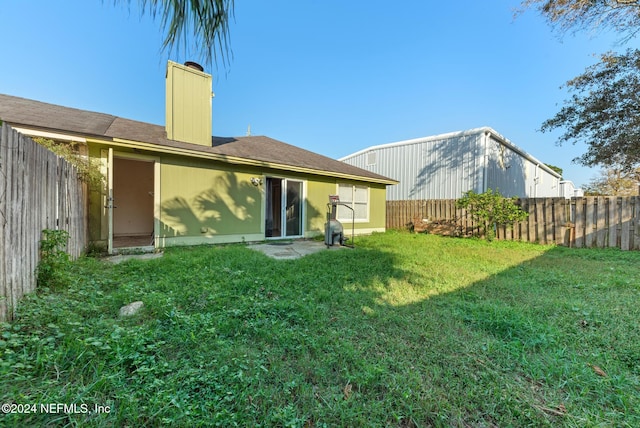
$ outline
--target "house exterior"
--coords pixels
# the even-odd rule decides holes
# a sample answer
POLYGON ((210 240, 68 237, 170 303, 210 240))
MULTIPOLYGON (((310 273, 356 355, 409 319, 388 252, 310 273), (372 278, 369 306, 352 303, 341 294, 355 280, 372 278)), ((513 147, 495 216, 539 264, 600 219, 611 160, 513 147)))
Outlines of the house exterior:
POLYGON ((386 186, 397 183, 391 179, 264 136, 228 137, 211 137, 211 76, 193 65, 168 62, 166 81, 166 125, 162 126, 135 121, 111 115, 81 110, 0 94, 0 119, 27 135, 78 144, 82 152, 100 166, 105 178, 104 188, 92 191, 89 198, 89 219, 90 240, 112 252, 124 247, 163 247, 167 246, 258 241, 267 239, 312 237, 324 233, 329 195, 340 194, 344 203, 358 207, 354 225, 356 235, 385 230, 386 186))
POLYGON ((561 176, 541 162, 518 147, 489 127, 483 127, 460 132, 456 132, 381 145, 373 146, 339 159, 350 165, 365 169, 373 173, 393 177, 399 180, 399 185, 391 186, 387 191, 387 200, 458 199, 465 192, 472 190, 478 193, 491 189, 509 197, 559 197, 571 192, 561 188, 561 176))

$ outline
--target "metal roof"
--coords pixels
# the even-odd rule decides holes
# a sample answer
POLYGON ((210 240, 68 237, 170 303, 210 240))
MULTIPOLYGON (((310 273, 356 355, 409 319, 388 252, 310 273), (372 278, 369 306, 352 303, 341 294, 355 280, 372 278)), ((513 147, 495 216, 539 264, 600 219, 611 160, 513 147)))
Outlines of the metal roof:
POLYGON ((481 127, 467 130, 448 133, 406 140, 384 144, 372 146, 343 157, 338 161, 344 161, 350 158, 358 156, 374 150, 399 146, 404 146, 414 144, 419 144, 459 137, 484 133, 488 134, 497 141, 519 154, 533 163, 538 165, 546 171, 558 178, 562 178, 560 174, 550 168, 542 162, 519 147, 490 127, 481 127))

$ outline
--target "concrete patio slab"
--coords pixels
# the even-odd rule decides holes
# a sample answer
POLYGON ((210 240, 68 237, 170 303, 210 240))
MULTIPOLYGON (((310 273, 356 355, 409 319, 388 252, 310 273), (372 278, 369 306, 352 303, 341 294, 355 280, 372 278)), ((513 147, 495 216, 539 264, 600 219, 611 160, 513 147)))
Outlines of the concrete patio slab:
POLYGON ((127 260, 133 259, 144 260, 148 260, 162 257, 164 253, 160 252, 155 253, 133 254, 121 254, 107 257, 103 258, 103 261, 109 262, 114 264, 118 264, 127 260))
POLYGON ((337 245, 328 247, 321 241, 308 240, 300 239, 301 240, 285 241, 275 241, 250 245, 247 247, 255 250, 260 251, 270 257, 281 260, 296 259, 321 251, 330 251, 343 249, 348 247, 344 247, 337 245))

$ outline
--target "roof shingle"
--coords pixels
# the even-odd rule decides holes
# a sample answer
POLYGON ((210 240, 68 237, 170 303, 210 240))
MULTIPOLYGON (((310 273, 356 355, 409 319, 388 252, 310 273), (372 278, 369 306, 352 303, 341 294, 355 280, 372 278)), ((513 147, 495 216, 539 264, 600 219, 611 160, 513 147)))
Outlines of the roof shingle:
POLYGON ((0 94, 0 119, 12 125, 73 134, 112 139, 116 138, 167 147, 171 147, 258 161, 313 170, 326 176, 326 172, 360 177, 364 180, 393 185, 393 180, 368 171, 286 143, 264 136, 228 137, 212 137, 212 147, 204 146, 167 139, 165 130, 163 126, 126 119, 111 115, 55 105, 8 95, 0 94))

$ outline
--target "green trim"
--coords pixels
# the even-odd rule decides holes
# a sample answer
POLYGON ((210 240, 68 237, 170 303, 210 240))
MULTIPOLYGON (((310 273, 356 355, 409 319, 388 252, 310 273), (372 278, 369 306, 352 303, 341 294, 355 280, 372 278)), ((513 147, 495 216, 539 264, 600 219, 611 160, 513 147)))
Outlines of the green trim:
POLYGON ((191 236, 177 237, 156 237, 156 247, 161 248, 175 246, 187 246, 196 245, 237 243, 246 242, 260 242, 265 240, 264 234, 235 234, 231 235, 213 235, 198 237, 191 236))

